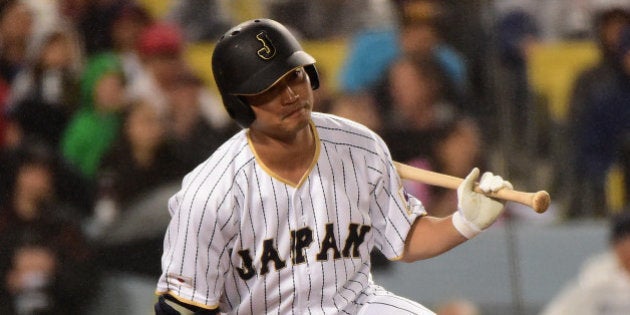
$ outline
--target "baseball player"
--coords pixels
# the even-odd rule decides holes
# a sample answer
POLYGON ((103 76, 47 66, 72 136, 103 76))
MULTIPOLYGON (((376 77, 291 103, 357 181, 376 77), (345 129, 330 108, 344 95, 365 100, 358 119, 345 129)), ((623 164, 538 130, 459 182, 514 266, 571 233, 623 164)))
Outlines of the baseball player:
MULTIPOLYGON (((492 224, 504 209, 504 203, 474 192, 472 187, 479 176, 479 169, 473 169, 458 189, 459 209, 450 218, 429 217, 420 201, 405 193, 387 147, 378 135, 360 124, 331 115, 313 112, 313 91, 319 84, 314 58, 304 51, 296 39, 283 25, 269 19, 258 19, 245 22, 229 30, 216 44, 212 58, 213 73, 227 111, 243 128, 184 178, 181 190, 168 201, 172 218, 165 235, 162 263, 163 272, 157 286, 158 301, 155 305, 156 314, 382 314, 386 312, 398 314, 435 314, 419 303, 395 295, 372 282, 369 252, 376 247, 391 260, 414 261, 436 256, 473 237, 492 224)), ((480 188, 487 192, 511 187, 510 183, 491 173, 485 173, 480 180, 480 188)))

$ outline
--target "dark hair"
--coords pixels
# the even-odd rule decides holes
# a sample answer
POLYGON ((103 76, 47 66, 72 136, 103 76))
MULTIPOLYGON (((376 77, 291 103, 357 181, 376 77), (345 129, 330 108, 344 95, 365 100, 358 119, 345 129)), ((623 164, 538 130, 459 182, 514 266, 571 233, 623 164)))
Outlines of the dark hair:
POLYGON ((194 72, 190 70, 181 70, 175 77, 174 82, 175 86, 179 87, 182 86, 202 86, 205 84, 203 80, 199 75, 194 72))
POLYGON ((613 7, 608 9, 602 10, 598 12, 594 15, 594 26, 598 31, 608 23, 616 19, 623 20, 630 24, 630 10, 625 9, 621 7, 613 7))
POLYGON ((18 168, 27 165, 42 165, 52 170, 56 163, 56 156, 53 148, 39 139, 31 138, 27 138, 18 150, 17 155, 18 161, 17 159, 18 168))
POLYGON ((11 7, 20 2, 17 0, 3 0, 5 1, 0 1, 0 20, 3 19, 6 13, 11 7))
POLYGON ((613 244, 621 240, 626 237, 630 236, 630 209, 627 209, 611 217, 610 224, 610 242, 613 244))
POLYGON ((618 51, 620 55, 621 58, 630 51, 630 23, 627 24, 621 31, 619 35, 618 51))

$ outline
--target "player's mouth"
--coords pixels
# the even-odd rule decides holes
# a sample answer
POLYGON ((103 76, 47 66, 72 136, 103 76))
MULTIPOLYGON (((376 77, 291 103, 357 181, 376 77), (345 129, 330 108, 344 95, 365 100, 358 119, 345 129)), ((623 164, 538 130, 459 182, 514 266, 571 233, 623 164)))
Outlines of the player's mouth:
POLYGON ((295 108, 286 113, 283 117, 283 119, 284 119, 301 115, 306 115, 308 112, 308 106, 304 105, 295 108))

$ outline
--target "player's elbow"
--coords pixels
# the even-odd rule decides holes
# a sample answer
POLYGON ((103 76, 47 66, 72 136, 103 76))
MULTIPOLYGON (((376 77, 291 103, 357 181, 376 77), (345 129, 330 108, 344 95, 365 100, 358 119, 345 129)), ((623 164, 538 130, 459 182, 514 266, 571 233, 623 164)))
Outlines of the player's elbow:
POLYGON ((430 258, 438 255, 438 253, 432 253, 424 251, 417 251, 405 250, 404 254, 402 256, 399 260, 400 261, 408 263, 412 263, 418 261, 430 258))
POLYGON ((405 244, 405 249, 401 260, 407 262, 413 262, 434 257, 439 255, 449 250, 467 240, 453 228, 450 217, 446 218, 438 218, 425 216, 417 219, 412 226, 407 236, 405 244))
POLYGON ((410 256, 412 255, 405 255, 407 254, 403 255, 399 261, 407 263, 411 263, 420 260, 413 257, 410 256))
POLYGON ((439 254, 439 252, 435 250, 432 245, 427 243, 414 241, 413 238, 409 238, 405 244, 405 248, 402 256, 399 260, 403 262, 410 263, 430 258, 435 256, 439 254))

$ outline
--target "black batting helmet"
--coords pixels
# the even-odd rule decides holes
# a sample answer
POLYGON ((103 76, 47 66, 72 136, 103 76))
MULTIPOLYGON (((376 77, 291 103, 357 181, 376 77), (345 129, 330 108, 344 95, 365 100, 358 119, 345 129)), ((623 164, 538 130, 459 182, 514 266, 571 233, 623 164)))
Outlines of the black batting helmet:
POLYGON ((243 127, 248 127, 255 119, 254 112, 241 96, 258 94, 265 91, 290 71, 298 67, 303 67, 308 75, 313 89, 318 88, 319 84, 318 74, 314 65, 315 59, 303 50, 296 38, 281 23, 268 19, 256 19, 244 22, 230 29, 220 38, 215 47, 212 58, 212 68, 215 81, 222 97, 224 106, 232 118, 243 127))

